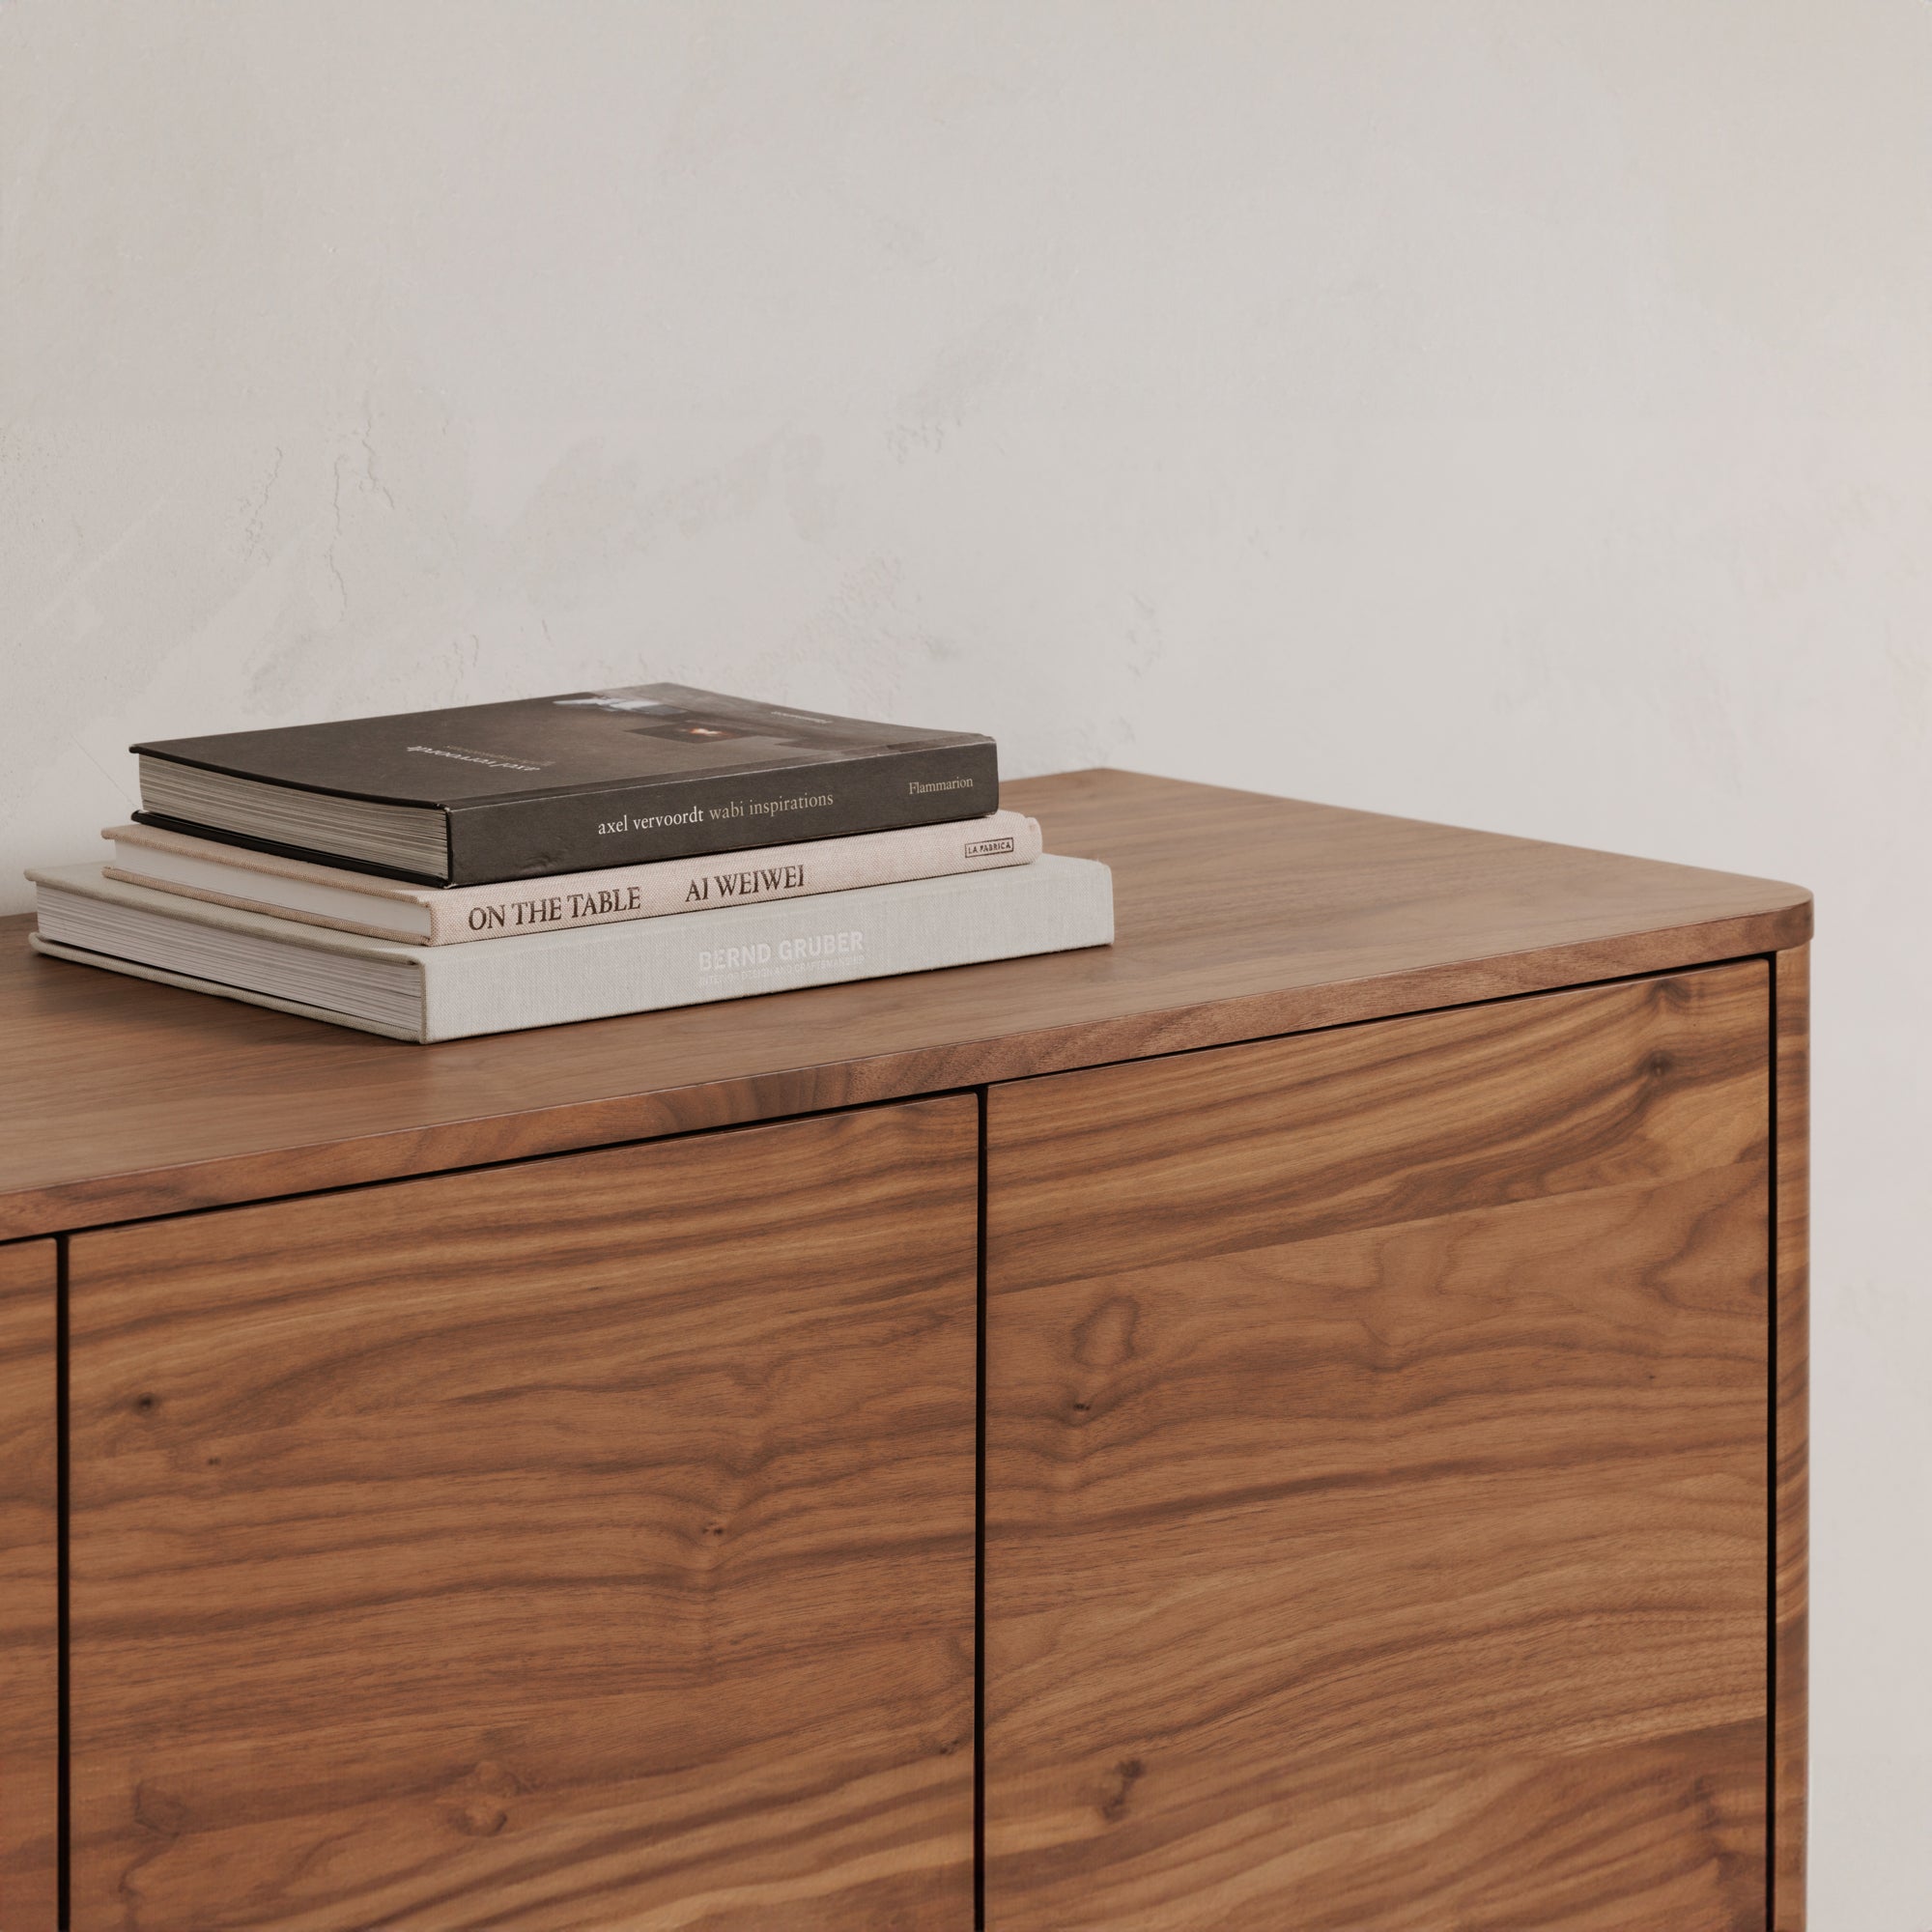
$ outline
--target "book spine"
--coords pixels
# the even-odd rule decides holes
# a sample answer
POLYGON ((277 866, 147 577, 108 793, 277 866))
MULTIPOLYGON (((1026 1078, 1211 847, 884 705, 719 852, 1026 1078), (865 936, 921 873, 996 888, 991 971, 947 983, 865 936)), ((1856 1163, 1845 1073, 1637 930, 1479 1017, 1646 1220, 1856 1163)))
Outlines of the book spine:
POLYGON ((875 885, 1028 864, 1040 854, 1038 823, 1019 812, 1002 812, 964 821, 756 849, 734 859, 718 855, 545 879, 536 885, 509 882, 421 895, 431 914, 430 945, 444 945, 855 890, 875 885))
POLYGON ((771 992, 1107 944, 1113 932, 1111 875, 1098 862, 1047 856, 1028 866, 615 925, 584 927, 485 946, 421 950, 427 1040, 438 1040, 752 996, 771 992))
POLYGON ((459 805, 448 808, 449 885, 470 886, 744 850, 780 842, 859 835, 985 815, 998 808, 997 753, 990 739, 946 747, 902 749, 779 770, 699 779, 629 782, 561 795, 459 805))

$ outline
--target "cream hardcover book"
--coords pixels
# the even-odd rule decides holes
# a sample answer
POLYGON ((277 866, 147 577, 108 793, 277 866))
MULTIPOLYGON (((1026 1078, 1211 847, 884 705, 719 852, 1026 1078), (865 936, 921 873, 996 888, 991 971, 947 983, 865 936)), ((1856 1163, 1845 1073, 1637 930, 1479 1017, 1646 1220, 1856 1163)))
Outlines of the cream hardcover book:
POLYGON ((103 831, 114 851, 106 877, 165 893, 405 944, 438 946, 665 916, 1028 864, 1039 856, 1042 837, 1037 820, 1006 810, 967 820, 521 881, 468 887, 430 888, 135 823, 103 831))
POLYGON ((1108 944, 1113 936, 1111 871, 1098 862, 1045 854, 1032 864, 687 912, 675 917, 582 924, 457 946, 406 945, 110 879, 99 865, 38 870, 37 951, 54 956, 423 1043, 1108 944))

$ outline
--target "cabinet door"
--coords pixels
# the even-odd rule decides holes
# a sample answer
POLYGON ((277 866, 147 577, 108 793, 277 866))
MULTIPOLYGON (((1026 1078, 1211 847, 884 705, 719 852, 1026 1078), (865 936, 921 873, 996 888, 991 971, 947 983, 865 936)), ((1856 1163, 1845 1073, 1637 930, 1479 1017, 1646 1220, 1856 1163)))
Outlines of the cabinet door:
POLYGON ((986 1614, 987 1921, 990 1932, 1757 1932, 1765 1923, 1768 1580, 1767 970, 1752 962, 1019 1083, 989 1096, 986 1614))
POLYGON ((0 1246, 0 1932, 54 1932, 57 1911, 58 1674, 56 1243, 43 1239, 0 1246))
POLYGON ((75 1932, 514 1928, 961 1932, 972 1924, 978 1119, 971 1097, 920 1102, 182 1218, 76 1237, 71 1258, 71 1662, 75 1932))

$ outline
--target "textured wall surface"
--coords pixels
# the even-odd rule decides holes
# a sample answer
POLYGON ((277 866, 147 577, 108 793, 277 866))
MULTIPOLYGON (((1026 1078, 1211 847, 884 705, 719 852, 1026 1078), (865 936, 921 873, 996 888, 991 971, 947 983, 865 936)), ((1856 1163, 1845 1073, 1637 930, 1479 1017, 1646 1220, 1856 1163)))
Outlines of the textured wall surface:
POLYGON ((1896 0, 917 0, 748 4, 11 0, 0 27, 0 905, 23 906, 22 865, 86 859, 132 799, 128 739, 668 676, 999 734, 1013 774, 1100 761, 1803 879, 1819 889, 1815 1920, 1819 1932, 1925 1932, 1932 1924, 1932 1285, 1927 1281, 1932 618, 1932 10, 1896 0))

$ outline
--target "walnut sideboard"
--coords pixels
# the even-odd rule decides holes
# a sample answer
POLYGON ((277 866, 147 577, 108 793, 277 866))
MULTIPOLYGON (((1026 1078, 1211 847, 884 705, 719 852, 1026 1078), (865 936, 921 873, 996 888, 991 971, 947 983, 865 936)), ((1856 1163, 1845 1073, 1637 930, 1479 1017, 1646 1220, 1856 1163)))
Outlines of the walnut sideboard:
POLYGON ((0 929, 0 1932, 1799 1932, 1804 1923, 1806 893, 1784 885, 1114 772, 1009 784, 1057 848, 1115 867, 1116 947, 419 1049, 32 956, 18 919, 0 929))

